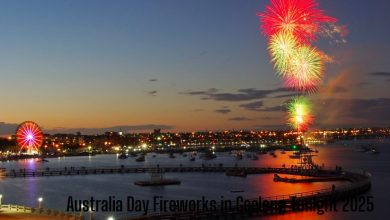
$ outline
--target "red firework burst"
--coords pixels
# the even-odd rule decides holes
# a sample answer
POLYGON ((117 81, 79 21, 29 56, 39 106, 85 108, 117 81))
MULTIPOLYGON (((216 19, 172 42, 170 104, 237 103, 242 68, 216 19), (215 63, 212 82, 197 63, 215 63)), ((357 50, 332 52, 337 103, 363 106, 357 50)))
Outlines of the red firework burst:
POLYGON ((42 145, 43 139, 43 135, 42 131, 38 125, 34 122, 30 121, 26 121, 19 125, 19 126, 16 132, 16 141, 21 150, 27 150, 29 154, 30 153, 37 152, 39 147, 42 145))
POLYGON ((307 42, 315 40, 320 28, 321 23, 333 23, 337 21, 335 18, 326 16, 322 10, 317 9, 318 4, 313 0, 271 0, 271 5, 267 6, 265 12, 256 14, 261 17, 262 27, 263 31, 266 36, 271 36, 280 32, 291 32, 301 42, 307 42))

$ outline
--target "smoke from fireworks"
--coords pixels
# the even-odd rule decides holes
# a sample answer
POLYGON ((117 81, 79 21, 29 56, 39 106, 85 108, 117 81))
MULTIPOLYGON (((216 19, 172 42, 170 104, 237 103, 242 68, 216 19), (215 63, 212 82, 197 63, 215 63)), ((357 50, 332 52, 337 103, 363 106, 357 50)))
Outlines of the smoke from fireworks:
POLYGON ((344 25, 339 25, 332 23, 326 23, 321 26, 319 34, 322 37, 329 39, 331 44, 337 44, 335 45, 343 44, 347 43, 347 40, 345 38, 348 33, 347 27, 344 25))
POLYGON ((288 112, 289 116, 288 121, 291 126, 300 132, 306 131, 313 120, 313 117, 311 111, 311 104, 308 98, 307 98, 303 96, 299 96, 294 99, 288 104, 288 112))

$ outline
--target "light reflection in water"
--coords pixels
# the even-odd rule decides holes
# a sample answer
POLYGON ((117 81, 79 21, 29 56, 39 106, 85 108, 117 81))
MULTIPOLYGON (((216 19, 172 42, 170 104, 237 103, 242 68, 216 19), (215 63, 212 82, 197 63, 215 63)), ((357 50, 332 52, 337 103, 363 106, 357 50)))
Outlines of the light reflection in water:
MULTIPOLYGON (((25 195, 28 199, 28 200, 32 202, 36 200, 37 197, 38 199, 38 194, 37 179, 33 178, 26 178, 26 184, 27 192, 26 190, 27 195, 25 195)), ((27 159, 27 164, 26 162, 27 168, 27 169, 32 170, 36 170, 36 164, 40 162, 37 161, 37 159, 27 159)))

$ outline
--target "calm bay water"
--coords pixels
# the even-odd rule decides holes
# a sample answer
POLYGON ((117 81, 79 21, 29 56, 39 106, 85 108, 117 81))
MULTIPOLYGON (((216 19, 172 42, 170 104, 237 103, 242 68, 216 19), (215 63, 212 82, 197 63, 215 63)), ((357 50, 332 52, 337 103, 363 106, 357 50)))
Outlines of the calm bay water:
MULTIPOLYGON (((344 182, 329 183, 308 183, 302 184, 274 183, 272 174, 260 175, 250 175, 246 178, 226 176, 222 173, 166 173, 166 178, 176 178, 181 180, 181 185, 154 187, 141 187, 134 185, 134 181, 149 179, 149 174, 121 174, 27 178, 5 179, 0 180, 0 192, 3 196, 3 203, 21 204, 36 207, 38 197, 42 196, 44 200, 43 205, 48 208, 66 210, 68 195, 80 200, 88 199, 92 196, 96 199, 106 199, 110 196, 114 196, 118 199, 126 200, 126 196, 133 196, 137 199, 152 200, 153 196, 162 196, 166 199, 201 199, 203 195, 208 199, 220 200, 222 195, 225 199, 233 199, 240 195, 248 199, 252 198, 295 193, 316 190, 331 187, 331 185, 349 184, 344 182), (231 190, 245 190, 241 193, 232 193, 231 190)), ((364 219, 372 216, 382 220, 387 215, 386 210, 390 198, 386 196, 388 182, 390 184, 390 140, 370 140, 368 141, 353 141, 328 145, 312 146, 319 150, 318 156, 314 157, 315 162, 333 168, 337 165, 341 166, 345 169, 359 172, 366 170, 372 173, 372 189, 367 195, 373 195, 375 208, 373 213, 348 213, 339 211, 338 213, 326 213, 322 216, 309 212, 294 213, 267 217, 267 219, 364 219), (357 152, 356 148, 371 142, 381 153, 377 155, 367 153, 357 152)), ((51 158, 48 163, 40 163, 35 160, 26 160, 7 162, 2 162, 0 166, 9 169, 44 169, 48 167, 52 168, 77 167, 83 166, 88 167, 102 166, 109 167, 118 167, 122 165, 135 166, 154 166, 158 163, 162 166, 200 166, 204 164, 212 167, 222 162, 225 166, 247 166, 280 167, 283 163, 287 166, 296 164, 296 160, 288 159, 289 152, 282 154, 276 150, 277 158, 273 158, 269 155, 259 155, 259 160, 253 161, 249 159, 237 160, 228 153, 219 153, 216 159, 207 161, 197 158, 195 162, 190 162, 188 157, 177 155, 174 160, 165 155, 158 154, 155 158, 148 154, 145 162, 135 162, 135 158, 130 158, 123 160, 118 159, 116 155, 99 155, 91 157, 73 157, 51 158)), ((106 219, 109 215, 120 217, 124 214, 102 213, 97 213, 98 219, 106 219)))

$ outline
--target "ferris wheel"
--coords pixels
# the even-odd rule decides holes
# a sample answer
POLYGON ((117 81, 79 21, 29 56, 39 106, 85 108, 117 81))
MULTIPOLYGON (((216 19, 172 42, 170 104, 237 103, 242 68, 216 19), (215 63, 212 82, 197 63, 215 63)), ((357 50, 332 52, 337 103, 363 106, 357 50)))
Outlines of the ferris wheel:
POLYGON ((20 151, 25 151, 29 154, 37 154, 38 150, 41 146, 43 142, 43 135, 42 131, 38 125, 34 122, 30 121, 25 121, 18 126, 16 133, 16 142, 20 149, 20 151))

